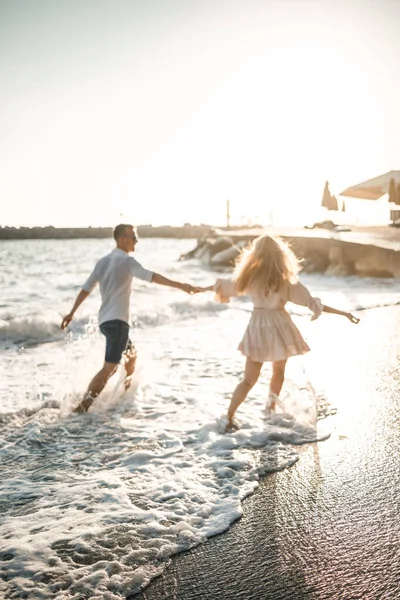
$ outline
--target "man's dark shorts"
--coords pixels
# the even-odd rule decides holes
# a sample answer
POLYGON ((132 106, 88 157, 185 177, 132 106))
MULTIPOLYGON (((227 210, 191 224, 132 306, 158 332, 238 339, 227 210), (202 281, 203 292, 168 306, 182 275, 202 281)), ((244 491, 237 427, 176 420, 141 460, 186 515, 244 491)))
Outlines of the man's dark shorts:
POLYGON ((134 346, 129 338, 129 326, 126 322, 119 320, 104 321, 100 326, 100 330, 106 338, 106 348, 105 361, 114 364, 118 364, 121 360, 123 353, 127 351, 134 350, 134 346))

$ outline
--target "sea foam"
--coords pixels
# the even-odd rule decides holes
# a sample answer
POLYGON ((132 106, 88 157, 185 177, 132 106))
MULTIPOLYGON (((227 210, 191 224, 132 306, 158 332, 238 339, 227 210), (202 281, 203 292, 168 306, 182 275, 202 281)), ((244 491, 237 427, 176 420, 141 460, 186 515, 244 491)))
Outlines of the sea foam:
MULTIPOLYGON (((231 319, 223 319, 220 324, 225 335, 211 341, 215 325, 213 318, 206 316, 191 327, 190 341, 186 336, 189 329, 167 326, 144 331, 138 342, 142 349, 132 391, 124 394, 122 390, 122 369, 86 415, 76 415, 70 412, 78 398, 77 391, 85 379, 87 366, 81 359, 93 345, 102 347, 99 335, 73 340, 63 353, 70 354, 63 367, 73 377, 58 406, 56 396, 34 403, 30 411, 26 408, 3 415, 3 425, 0 429, 3 445, 0 451, 2 514, 0 522, 2 571, 1 591, 18 597, 72 599, 83 597, 121 599, 143 587, 165 568, 173 554, 192 547, 225 530, 242 514, 242 500, 258 486, 261 475, 288 467, 298 461, 298 454, 293 445, 314 441, 319 438, 314 423, 300 423, 290 413, 266 417, 263 410, 267 384, 261 383, 259 393, 250 398, 239 414, 240 429, 233 434, 225 434, 221 426, 229 395, 241 370, 241 358, 234 353, 224 361, 225 377, 219 377, 221 351, 235 334, 231 319), (199 351, 203 337, 209 340, 207 352, 199 351)), ((59 356, 55 343, 53 357, 59 356)))

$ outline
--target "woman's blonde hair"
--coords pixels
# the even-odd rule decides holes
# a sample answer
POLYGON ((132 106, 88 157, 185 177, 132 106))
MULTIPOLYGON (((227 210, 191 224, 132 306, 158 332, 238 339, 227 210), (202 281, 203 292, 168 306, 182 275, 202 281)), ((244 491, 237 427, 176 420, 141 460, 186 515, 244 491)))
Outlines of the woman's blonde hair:
POLYGON ((267 296, 270 292, 278 292, 286 282, 295 283, 300 269, 299 262, 293 252, 286 243, 279 238, 267 235, 263 235, 258 238, 247 248, 243 250, 238 258, 233 278, 237 293, 244 294, 248 292, 250 288, 256 289, 267 296))

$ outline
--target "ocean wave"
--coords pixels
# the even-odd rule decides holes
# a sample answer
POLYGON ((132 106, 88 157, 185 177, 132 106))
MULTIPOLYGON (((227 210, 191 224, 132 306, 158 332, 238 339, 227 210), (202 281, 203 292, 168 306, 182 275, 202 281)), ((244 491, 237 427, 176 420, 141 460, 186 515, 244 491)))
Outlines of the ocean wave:
MULTIPOLYGON (((61 340, 65 337, 65 333, 60 328, 62 317, 55 313, 48 313, 45 315, 32 315, 12 317, 6 320, 0 320, 0 339, 3 346, 22 345, 32 345, 61 340)), ((76 333, 81 333, 87 330, 90 325, 90 320, 86 318, 74 320, 69 331, 76 333)))
POLYGON ((389 301, 382 300, 378 302, 376 301, 372 301, 368 303, 365 302, 361 303, 355 303, 353 308, 350 310, 357 311, 361 311, 374 309, 381 308, 386 308, 398 306, 400 305, 400 301, 393 300, 389 301))
MULTIPOLYGON (((60 341, 66 339, 66 334, 60 327, 62 316, 54 312, 43 315, 33 315, 21 316, 0 320, 0 338, 2 346, 8 347, 14 345, 35 345, 43 343, 60 341)), ((212 301, 198 302, 188 300, 169 304, 162 307, 157 307, 153 310, 146 309, 137 314, 133 315, 132 322, 133 327, 142 329, 144 328, 161 326, 182 319, 186 320, 212 314, 226 310, 225 306, 212 301)), ((69 327, 67 333, 74 335, 88 335, 96 329, 97 316, 91 315, 90 317, 74 318, 69 327)))
POLYGON ((146 310, 140 312, 134 315, 132 319, 133 326, 138 328, 155 327, 183 320, 198 319, 199 317, 210 316, 217 313, 224 312, 228 306, 219 304, 211 300, 209 301, 195 302, 191 299, 186 301, 174 302, 158 308, 152 311, 146 310))
MULTIPOLYGON (((21 316, 0 320, 0 348, 6 348, 14 346, 32 346, 44 343, 62 341, 71 336, 91 335, 97 328, 97 320, 95 315, 73 319, 67 331, 67 335, 60 327, 62 316, 57 313, 48 313, 44 315, 33 315, 21 316)), ((245 298, 235 300, 227 305, 218 303, 211 300, 194 302, 190 300, 171 303, 156 307, 152 310, 146 309, 132 315, 132 328, 143 329, 157 327, 170 324, 178 321, 196 319, 207 316, 211 317, 216 314, 233 309, 251 313, 252 309, 251 303, 245 298)), ((361 297, 357 295, 349 298, 344 297, 329 302, 345 310, 354 311, 362 311, 399 306, 400 302, 394 294, 379 299, 375 296, 371 297, 361 297)), ((309 315, 309 310, 289 303, 287 309, 290 314, 298 316, 309 315)))

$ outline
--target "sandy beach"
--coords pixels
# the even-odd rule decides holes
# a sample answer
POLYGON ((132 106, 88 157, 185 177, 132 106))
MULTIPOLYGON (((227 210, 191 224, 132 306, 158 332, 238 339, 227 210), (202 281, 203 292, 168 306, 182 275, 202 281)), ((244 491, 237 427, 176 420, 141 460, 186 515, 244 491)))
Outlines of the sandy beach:
POLYGON ((362 337, 363 351, 353 357, 344 338, 340 353, 328 344, 320 361, 327 392, 337 409, 337 414, 328 418, 333 432, 328 441, 302 447, 300 459, 291 469, 266 476, 257 491, 244 502, 244 516, 226 532, 191 551, 174 558, 170 567, 143 592, 134 598, 146 600, 169 598, 176 600, 214 599, 323 600, 395 600, 400 596, 399 570, 400 558, 400 523, 398 493, 400 478, 398 459, 400 448, 399 433, 399 385, 400 309, 392 308, 367 311, 358 313, 362 318, 358 333, 362 337))

